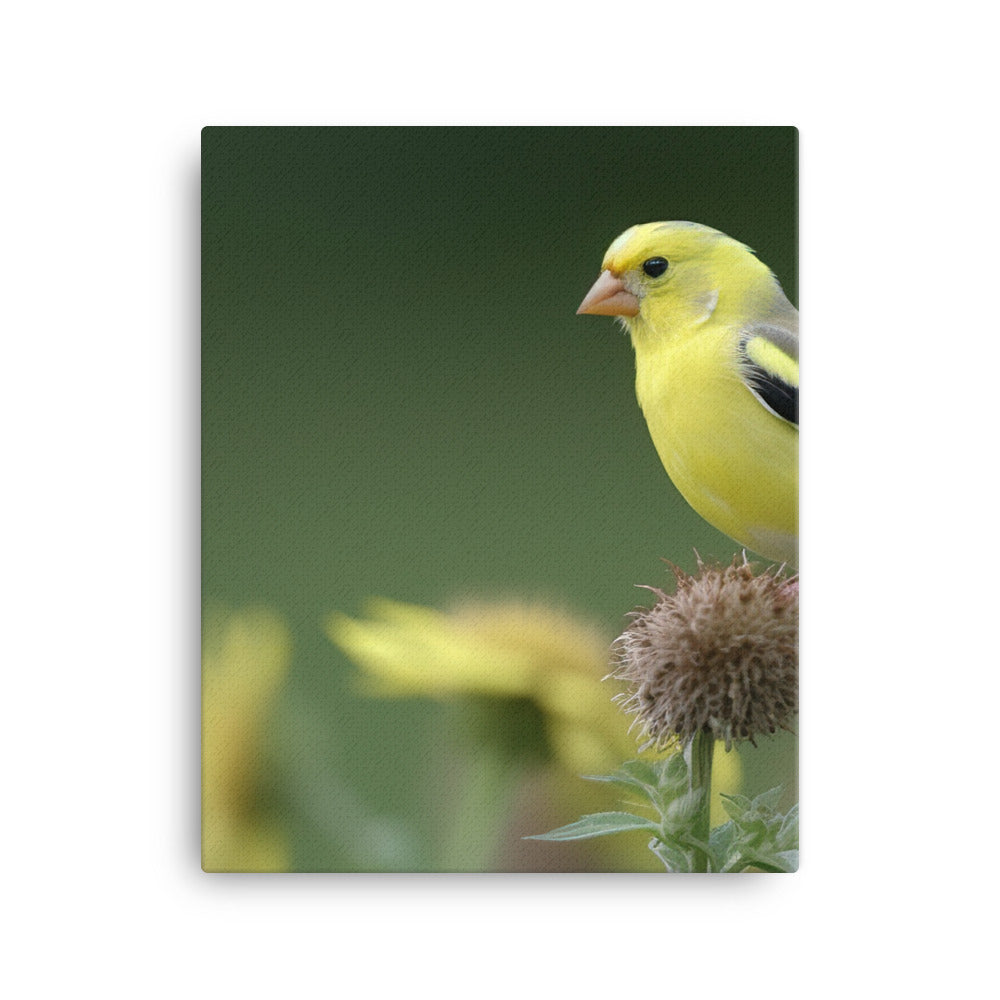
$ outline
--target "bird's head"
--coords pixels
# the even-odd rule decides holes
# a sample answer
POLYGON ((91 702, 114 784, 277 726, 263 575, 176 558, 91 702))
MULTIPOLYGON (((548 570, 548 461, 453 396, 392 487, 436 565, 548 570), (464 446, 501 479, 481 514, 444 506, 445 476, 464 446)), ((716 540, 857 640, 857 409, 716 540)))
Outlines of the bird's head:
POLYGON ((633 329, 639 319, 659 325, 668 322, 679 325, 695 323, 712 315, 717 307, 737 309, 745 296, 760 290, 762 282, 773 286, 773 276, 746 246, 716 230, 692 222, 675 221, 641 224, 628 229, 612 242, 605 255, 600 275, 577 310, 578 314, 610 315, 624 318, 633 329))

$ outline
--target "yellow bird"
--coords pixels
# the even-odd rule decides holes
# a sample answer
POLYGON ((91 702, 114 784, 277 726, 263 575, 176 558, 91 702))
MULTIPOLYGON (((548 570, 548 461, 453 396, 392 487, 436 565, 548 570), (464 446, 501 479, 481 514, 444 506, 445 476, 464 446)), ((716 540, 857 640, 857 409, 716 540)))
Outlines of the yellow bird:
POLYGON ((600 275, 576 312, 620 317, 631 336, 636 358, 636 393, 652 439, 664 467, 681 494, 702 517, 742 545, 767 558, 797 566, 798 506, 798 315, 770 270, 744 245, 714 229, 690 222, 675 221, 636 225, 619 236, 607 250, 600 275))

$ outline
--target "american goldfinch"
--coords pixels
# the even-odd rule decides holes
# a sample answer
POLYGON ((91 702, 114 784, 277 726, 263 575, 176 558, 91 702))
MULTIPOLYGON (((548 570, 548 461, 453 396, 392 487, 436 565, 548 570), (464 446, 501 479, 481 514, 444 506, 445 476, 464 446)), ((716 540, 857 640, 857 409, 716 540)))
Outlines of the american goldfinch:
POLYGON ((702 517, 742 545, 767 558, 797 565, 798 501, 798 315, 771 272, 747 247, 718 231, 695 223, 675 221, 635 225, 613 241, 604 258, 600 275, 577 312, 620 317, 630 334, 636 357, 636 393, 651 436, 664 467, 681 494, 702 517))

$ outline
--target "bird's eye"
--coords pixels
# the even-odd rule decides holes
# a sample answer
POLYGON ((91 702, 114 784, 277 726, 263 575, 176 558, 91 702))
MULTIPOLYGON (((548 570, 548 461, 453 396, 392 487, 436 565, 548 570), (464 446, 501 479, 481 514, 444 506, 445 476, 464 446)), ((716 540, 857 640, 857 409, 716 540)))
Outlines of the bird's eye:
POLYGON ((643 262, 642 268, 646 275, 653 278, 658 277, 665 273, 668 267, 668 262, 665 258, 659 257, 652 257, 643 262))

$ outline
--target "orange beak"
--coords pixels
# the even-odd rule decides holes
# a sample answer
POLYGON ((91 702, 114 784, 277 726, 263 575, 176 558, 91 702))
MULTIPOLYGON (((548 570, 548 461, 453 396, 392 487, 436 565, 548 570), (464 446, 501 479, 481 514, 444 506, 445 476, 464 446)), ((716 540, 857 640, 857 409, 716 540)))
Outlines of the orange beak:
POLYGON ((636 316, 639 312, 639 299, 627 290, 622 280, 608 270, 603 270, 577 309, 577 314, 585 314, 619 316, 636 316))

